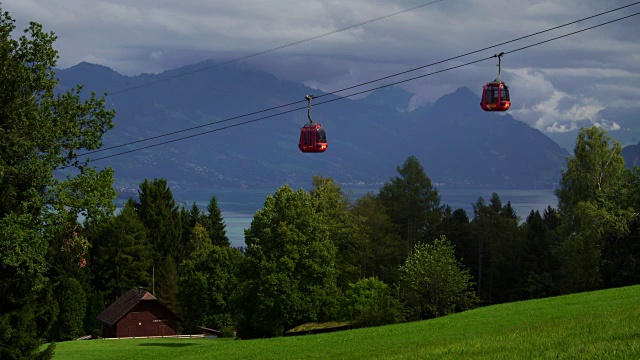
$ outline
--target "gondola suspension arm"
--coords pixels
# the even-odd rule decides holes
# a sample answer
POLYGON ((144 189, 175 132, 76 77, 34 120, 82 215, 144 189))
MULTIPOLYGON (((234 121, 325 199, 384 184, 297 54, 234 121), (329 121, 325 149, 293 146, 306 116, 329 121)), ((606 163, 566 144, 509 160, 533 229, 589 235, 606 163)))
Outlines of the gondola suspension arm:
POLYGON ((314 125, 315 123, 312 119, 310 114, 311 104, 311 100, 315 97, 312 95, 306 95, 305 98, 307 99, 308 103, 308 118, 311 124, 314 125))
POLYGON ((498 83, 498 85, 501 81, 500 82, 501 68, 501 63, 504 52, 500 52, 500 53, 494 55, 494 57, 497 57, 499 61, 498 65, 499 69, 497 78, 494 81, 494 83, 498 83))

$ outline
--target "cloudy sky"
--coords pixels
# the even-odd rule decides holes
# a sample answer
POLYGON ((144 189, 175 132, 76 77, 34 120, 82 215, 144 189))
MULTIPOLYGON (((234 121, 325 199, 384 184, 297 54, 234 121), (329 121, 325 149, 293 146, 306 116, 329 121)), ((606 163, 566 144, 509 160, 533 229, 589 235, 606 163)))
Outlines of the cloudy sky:
MULTIPOLYGON (((9 12, 21 31, 32 20, 58 35, 59 67, 65 68, 83 61, 105 65, 123 74, 156 73, 205 60, 227 61, 320 35, 427 3, 427 0, 325 0, 305 1, 283 0, 192 0, 186 1, 140 0, 0 0, 2 9, 9 12)), ((239 65, 270 72, 283 79, 301 82, 324 91, 331 91, 463 54, 636 2, 632 0, 574 0, 552 1, 518 0, 440 0, 430 5, 351 29, 240 61, 239 65)), ((609 108, 626 109, 640 108, 640 15, 613 24, 504 56, 502 79, 511 86, 514 104, 510 113, 516 118, 549 134, 597 124, 611 131, 625 131, 618 122, 603 115, 602 110, 609 108)), ((497 74, 496 61, 486 61, 403 84, 404 89, 415 94, 411 106, 416 107, 464 85, 478 92, 483 84, 494 79, 497 74)), ((639 4, 619 11, 541 35, 429 68, 409 75, 413 76, 443 69, 490 56, 499 51, 507 52, 530 44, 638 12, 639 4)))

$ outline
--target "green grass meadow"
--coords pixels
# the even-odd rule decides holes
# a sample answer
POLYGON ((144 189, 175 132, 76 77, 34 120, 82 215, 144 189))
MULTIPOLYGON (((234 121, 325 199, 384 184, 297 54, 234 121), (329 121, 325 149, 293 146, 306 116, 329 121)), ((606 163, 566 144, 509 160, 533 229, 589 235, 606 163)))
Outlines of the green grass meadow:
POLYGON ((59 360, 135 359, 139 360, 182 359, 302 359, 317 358, 340 359, 421 359, 429 358, 460 359, 527 359, 550 358, 573 359, 640 359, 640 286, 629 287, 485 307, 445 317, 425 321, 315 335, 256 340, 208 339, 135 339, 58 342, 54 359, 59 360))

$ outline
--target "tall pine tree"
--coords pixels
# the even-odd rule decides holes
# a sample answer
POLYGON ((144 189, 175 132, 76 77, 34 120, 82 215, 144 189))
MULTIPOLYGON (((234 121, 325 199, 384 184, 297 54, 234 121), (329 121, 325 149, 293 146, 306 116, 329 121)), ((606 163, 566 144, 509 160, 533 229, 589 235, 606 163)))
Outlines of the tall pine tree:
POLYGON ((227 246, 227 247, 231 245, 230 241, 226 234, 226 225, 222 217, 221 210, 219 209, 215 195, 213 194, 207 207, 207 216, 206 229, 209 235, 212 244, 216 246, 227 246))
POLYGON ((146 179, 140 184, 139 195, 139 201, 136 205, 137 214, 144 225, 148 230, 148 239, 152 247, 154 263, 158 266, 166 256, 171 255, 178 262, 182 261, 184 247, 182 243, 180 215, 172 193, 167 184, 166 179, 154 179, 152 182, 146 179))

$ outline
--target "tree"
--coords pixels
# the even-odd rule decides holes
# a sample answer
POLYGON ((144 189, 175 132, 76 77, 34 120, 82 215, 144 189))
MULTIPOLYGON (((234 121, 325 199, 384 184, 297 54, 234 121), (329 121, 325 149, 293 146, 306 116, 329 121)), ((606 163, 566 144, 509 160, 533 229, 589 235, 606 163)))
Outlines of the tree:
POLYGON ((489 304, 510 301, 516 297, 517 289, 515 284, 524 276, 523 272, 524 254, 522 244, 522 236, 518 224, 518 219, 509 202, 503 206, 500 197, 494 192, 488 205, 481 196, 473 206, 474 210, 474 217, 471 223, 471 233, 472 239, 477 249, 476 264, 473 268, 477 274, 477 285, 478 295, 484 302, 489 304))
POLYGON ((558 238, 555 230, 559 225, 556 211, 549 206, 542 214, 537 210, 532 210, 526 220, 523 230, 525 234, 523 248, 526 255, 524 259, 523 268, 523 272, 527 277, 521 280, 519 285, 520 291, 520 298, 526 299, 547 297, 557 295, 557 275, 559 267, 559 262, 556 256, 555 250, 557 246, 558 238))
POLYGON ((329 233, 329 238, 333 243, 337 251, 336 256, 337 282, 340 288, 346 288, 348 284, 357 281, 360 277, 359 257, 358 255, 364 241, 364 237, 357 227, 353 215, 350 211, 350 203, 347 195, 341 191, 340 186, 330 178, 324 178, 320 176, 313 176, 313 188, 309 192, 315 211, 321 218, 329 233))
POLYGON ((346 318, 352 321, 352 325, 359 327, 376 326, 396 323, 402 321, 402 307, 400 303, 391 293, 387 284, 375 278, 364 278, 350 285, 345 292, 343 308, 346 318))
POLYGON ((178 267, 175 261, 171 255, 167 255, 155 269, 156 276, 155 277, 155 296, 165 305, 174 311, 178 311, 178 298, 177 300, 178 292, 178 267))
POLYGON ((472 242, 470 220, 465 210, 460 208, 452 212, 450 206, 446 205, 443 210, 442 216, 441 233, 449 239, 454 246, 456 253, 456 258, 460 259, 462 263, 469 268, 475 268, 477 261, 477 257, 478 251, 472 242))
POLYGON ((102 324, 95 318, 106 308, 104 298, 101 292, 95 292, 87 297, 87 309, 85 314, 84 323, 84 328, 85 334, 90 334, 94 338, 102 336, 102 324))
POLYGON ((393 222, 398 226, 399 234, 405 238, 407 254, 420 240, 428 240, 430 234, 432 234, 438 225, 440 217, 440 195, 434 187, 419 161, 414 156, 410 156, 397 170, 400 176, 395 177, 383 185, 378 195, 393 222))
POLYGON ((226 230, 225 229, 226 225, 222 217, 221 212, 218 206, 216 197, 212 196, 209 203, 207 207, 208 212, 206 216, 207 221, 206 224, 206 229, 213 245, 222 246, 230 246, 231 244, 226 234, 226 230))
POLYGON ((595 126, 590 128, 582 128, 577 137, 573 156, 567 159, 567 170, 562 172, 560 187, 556 192, 559 203, 559 210, 566 221, 572 222, 577 206, 582 202, 593 202, 601 206, 618 196, 622 186, 624 166, 624 160, 621 155, 621 147, 619 143, 606 135, 606 131, 595 126))
POLYGON ((238 336, 245 338, 278 336, 283 334, 285 330, 310 321, 319 321, 329 319, 334 312, 337 290, 336 286, 335 247, 328 237, 328 231, 321 218, 314 210, 310 195, 302 190, 294 191, 287 185, 279 188, 274 195, 268 196, 262 209, 257 211, 249 229, 245 231, 246 252, 240 275, 241 291, 236 302, 240 306, 238 336))
POLYGON ((39 340, 55 320, 55 303, 48 274, 52 252, 67 251, 74 254, 82 254, 88 244, 84 242, 74 243, 75 238, 59 237, 75 227, 77 215, 82 214, 89 218, 103 216, 113 211, 113 173, 111 169, 97 171, 79 158, 79 152, 100 148, 102 135, 112 127, 113 111, 105 110, 104 99, 92 94, 83 101, 81 85, 56 96, 57 79, 53 70, 56 65, 57 53, 53 48, 55 34, 44 32, 41 25, 32 22, 19 39, 13 39, 14 20, 0 8, 0 130, 0 249, 0 344, 0 359, 30 358, 50 358, 53 354, 53 346, 41 354, 39 340))
POLYGON ((603 255, 602 250, 624 238, 629 234, 629 226, 635 217, 634 210, 627 205, 628 186, 625 182, 624 160, 621 155, 621 145, 607 136, 605 131, 596 127, 581 129, 577 138, 573 156, 567 160, 567 170, 562 172, 561 187, 555 192, 558 197, 560 214, 564 225, 564 238, 560 244, 558 253, 562 260, 561 272, 563 276, 561 287, 564 292, 586 291, 600 288, 603 284, 603 255))
POLYGON ((455 257, 454 248, 445 237, 441 237, 430 244, 417 244, 414 249, 400 269, 401 273, 401 294, 409 314, 409 319, 425 319, 447 315, 459 311, 463 311, 474 307, 479 301, 472 289, 471 276, 468 270, 463 269, 455 257))
POLYGON ((140 185, 138 193, 139 197, 139 201, 136 205, 136 209, 141 221, 148 230, 148 239, 152 247, 154 263, 159 264, 162 259, 170 254, 177 262, 181 262, 183 255, 184 244, 182 244, 180 214, 172 193, 167 184, 166 179, 155 179, 152 181, 145 179, 140 185))
POLYGON ((201 253, 205 253, 209 252, 214 245, 212 245, 211 240, 207 231, 201 224, 197 223, 192 230, 190 238, 187 244, 186 253, 186 258, 191 258, 198 257, 201 253))
POLYGON ((403 239, 397 232, 395 226, 386 212, 380 200, 372 193, 368 193, 364 196, 357 199, 351 211, 359 231, 366 240, 359 244, 360 248, 358 252, 360 273, 361 278, 375 277, 388 284, 393 284, 399 282, 399 267, 405 259, 405 244, 403 239))
POLYGON ((187 332, 198 332, 197 326, 204 326, 220 330, 224 335, 231 336, 236 323, 235 310, 238 305, 234 305, 233 300, 239 284, 236 274, 243 255, 237 249, 226 246, 211 246, 205 250, 194 253, 180 265, 179 294, 179 301, 184 321, 184 327, 187 332))
POLYGON ((94 271, 96 289, 102 292, 107 303, 112 303, 129 289, 140 286, 147 287, 151 284, 152 257, 150 244, 147 239, 147 230, 139 218, 134 208, 133 202, 129 201, 118 215, 101 223, 92 241, 93 245, 90 267, 100 271, 94 271))
POLYGON ((65 341, 77 338, 84 334, 83 324, 86 308, 86 296, 81 284, 75 278, 68 278, 61 285, 62 289, 61 296, 59 300, 60 308, 58 316, 52 328, 51 335, 52 340, 59 341, 65 341))

